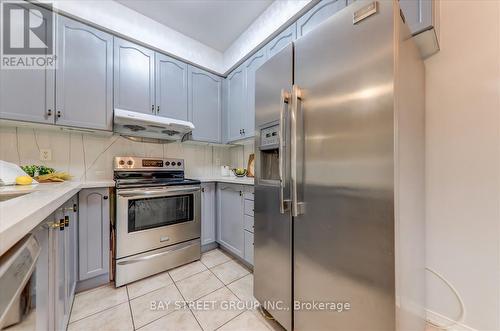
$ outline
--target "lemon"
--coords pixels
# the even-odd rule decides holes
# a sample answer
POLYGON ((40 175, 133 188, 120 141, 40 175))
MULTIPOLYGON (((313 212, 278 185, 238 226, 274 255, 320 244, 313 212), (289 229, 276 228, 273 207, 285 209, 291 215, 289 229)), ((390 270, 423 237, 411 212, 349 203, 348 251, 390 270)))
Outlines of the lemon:
POLYGON ((16 177, 16 184, 21 185, 28 185, 32 183, 32 178, 29 176, 20 176, 16 177))

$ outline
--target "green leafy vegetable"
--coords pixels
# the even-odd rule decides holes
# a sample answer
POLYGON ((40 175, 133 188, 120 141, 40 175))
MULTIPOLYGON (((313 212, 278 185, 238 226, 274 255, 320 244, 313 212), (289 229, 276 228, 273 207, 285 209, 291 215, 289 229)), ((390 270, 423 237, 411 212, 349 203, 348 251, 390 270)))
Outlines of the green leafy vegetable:
POLYGON ((24 165, 26 166, 21 166, 21 169, 26 172, 29 176, 33 177, 41 175, 45 175, 56 172, 53 168, 52 168, 41 165, 24 165))

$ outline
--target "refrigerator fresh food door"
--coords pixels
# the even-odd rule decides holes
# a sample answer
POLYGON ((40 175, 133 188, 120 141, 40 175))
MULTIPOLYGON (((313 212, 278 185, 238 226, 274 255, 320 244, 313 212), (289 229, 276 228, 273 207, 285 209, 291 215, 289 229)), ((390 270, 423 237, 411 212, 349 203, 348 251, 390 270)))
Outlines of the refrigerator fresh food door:
POLYGON ((289 204, 290 197, 289 188, 289 111, 289 100, 292 84, 293 45, 291 44, 270 59, 256 71, 256 131, 255 146, 256 150, 255 169, 255 202, 254 213, 255 217, 254 238, 254 295, 261 305, 283 326, 288 330, 292 330, 292 225, 289 204))
POLYGON ((294 330, 314 330, 345 331, 356 330, 387 331, 395 329, 395 289, 393 156, 394 142, 393 92, 394 78, 394 20, 400 18, 393 15, 393 1, 379 1, 378 5, 368 1, 357 1, 336 14, 295 43, 294 76, 294 89, 292 97, 292 167, 292 196, 297 198, 294 202, 294 274, 294 298, 298 309, 294 311, 294 330))

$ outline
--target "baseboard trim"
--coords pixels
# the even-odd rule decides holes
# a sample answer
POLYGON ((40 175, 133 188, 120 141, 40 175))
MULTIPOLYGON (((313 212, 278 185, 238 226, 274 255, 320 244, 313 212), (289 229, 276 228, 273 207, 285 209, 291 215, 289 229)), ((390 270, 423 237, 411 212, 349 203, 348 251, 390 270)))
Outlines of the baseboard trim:
POLYGON ((98 276, 85 280, 77 282, 75 290, 75 293, 77 293, 91 289, 110 283, 109 277, 108 273, 98 276))
MULTIPOLYGON (((426 309, 426 312, 427 320, 435 324, 440 326, 444 326, 452 324, 455 321, 445 316, 430 310, 426 309)), ((448 330, 451 331, 479 331, 466 325, 462 323, 458 323, 448 330)))

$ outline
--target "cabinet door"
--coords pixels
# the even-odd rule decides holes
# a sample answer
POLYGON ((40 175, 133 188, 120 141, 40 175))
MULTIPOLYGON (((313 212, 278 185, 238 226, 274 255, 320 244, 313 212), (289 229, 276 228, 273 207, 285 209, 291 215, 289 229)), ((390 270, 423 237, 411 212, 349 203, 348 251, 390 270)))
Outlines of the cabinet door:
POLYGON ((217 76, 189 65, 188 72, 188 84, 189 88, 188 99, 189 119, 195 126, 192 135, 193 140, 220 143, 221 141, 221 124, 222 102, 222 79, 217 76))
POLYGON ((108 188, 98 188, 96 189, 83 189, 79 194, 79 280, 83 280, 108 273, 109 271, 109 242, 110 226, 109 215, 110 211, 109 207, 108 188))
POLYGON ((68 257, 66 232, 64 226, 64 207, 60 207, 55 213, 55 223, 63 223, 61 229, 54 229, 52 233, 53 235, 52 240, 53 250, 54 254, 52 258, 54 271, 54 310, 55 316, 54 325, 56 326, 56 330, 66 330, 66 322, 69 316, 69 312, 67 298, 68 297, 67 293, 67 263, 68 257))
POLYGON ((188 107, 187 103, 188 99, 187 95, 188 89, 187 80, 188 82, 188 71, 187 64, 162 54, 156 53, 156 63, 155 67, 156 71, 156 86, 155 90, 157 115, 186 121, 188 117, 188 107))
MULTIPOLYGON (((34 283, 32 286, 34 286, 36 291, 34 300, 32 302, 36 309, 36 326, 32 326, 34 330, 48 330, 53 328, 49 324, 52 323, 51 314, 52 313, 51 298, 52 283, 50 281, 51 272, 50 269, 51 246, 49 238, 49 228, 44 225, 40 225, 34 230, 33 234, 41 249, 36 265, 34 283)), ((46 220, 50 222, 53 221, 53 216, 49 216, 46 220)))
POLYGON ((215 242, 216 231, 215 220, 215 183, 207 183, 201 185, 202 194, 201 195, 201 208, 202 212, 201 219, 201 241, 202 245, 209 244, 215 242))
POLYGON ((113 37, 109 34, 62 16, 58 16, 58 28, 57 51, 59 63, 56 76, 56 124, 93 129, 112 130, 113 70, 113 37))
POLYGON ((227 132, 227 141, 233 141, 243 138, 243 117, 245 112, 246 102, 246 85, 244 65, 242 65, 230 73, 226 80, 226 89, 225 93, 226 101, 226 110, 227 132))
POLYGON ((322 0, 305 14, 297 20, 297 39, 303 36, 334 14, 346 6, 346 0, 322 0))
MULTIPOLYGON (((10 70, 4 69, 0 70, 0 118, 4 119, 43 123, 54 123, 54 104, 55 70, 48 69, 14 69, 10 70)), ((51 24, 44 24, 44 26, 52 28, 51 24)), ((41 11, 45 11, 45 9, 37 8, 41 11)))
POLYGON ((244 260, 250 264, 253 265, 254 247, 254 234, 250 232, 245 230, 244 233, 244 260))
POLYGON ((228 249, 238 256, 243 257, 244 255, 244 235, 242 189, 241 185, 222 184, 218 184, 218 231, 218 241, 228 249))
POLYGON ((246 73, 246 106, 245 111, 243 115, 243 134, 245 138, 254 136, 255 132, 255 73, 258 68, 267 60, 267 55, 265 49, 260 50, 246 61, 244 65, 246 73))
POLYGON ((428 28, 433 25, 433 21, 432 16, 433 7, 432 0, 400 0, 399 2, 401 10, 403 11, 406 21, 406 22, 410 29, 411 33, 418 33, 428 28))
POLYGON ((68 252, 66 260, 67 274, 67 290, 68 302, 72 302, 73 297, 78 276, 77 277, 78 265, 78 215, 77 211, 78 207, 78 196, 76 195, 65 204, 65 216, 69 219, 65 229, 66 251, 68 252))
POLYGON ((154 105, 154 51, 115 37, 114 40, 114 107, 116 108, 150 114, 155 114, 156 112, 154 105))
POLYGON ((296 23, 294 23, 285 30, 278 35, 272 40, 269 43, 266 47, 267 47, 268 58, 272 57, 290 43, 296 40, 296 23))

